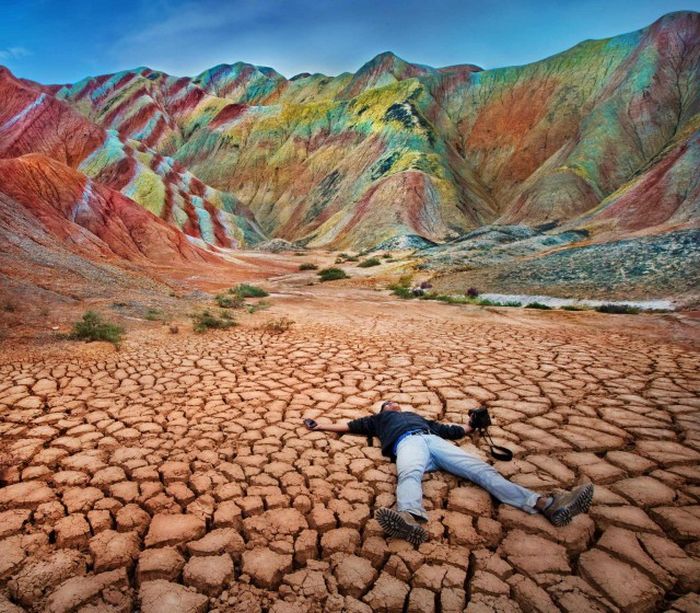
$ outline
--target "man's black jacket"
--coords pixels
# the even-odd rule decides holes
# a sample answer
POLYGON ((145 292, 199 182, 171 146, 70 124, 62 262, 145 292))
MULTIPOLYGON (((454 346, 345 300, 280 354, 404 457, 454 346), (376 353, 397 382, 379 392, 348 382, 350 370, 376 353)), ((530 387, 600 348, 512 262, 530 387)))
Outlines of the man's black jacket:
POLYGON ((386 410, 377 414, 353 420, 347 423, 351 433, 369 436, 376 436, 380 439, 383 455, 395 459, 393 451, 396 442, 403 433, 424 429, 436 435, 446 439, 457 439, 465 436, 466 432, 463 426, 442 424, 436 421, 428 420, 413 412, 402 412, 386 410))

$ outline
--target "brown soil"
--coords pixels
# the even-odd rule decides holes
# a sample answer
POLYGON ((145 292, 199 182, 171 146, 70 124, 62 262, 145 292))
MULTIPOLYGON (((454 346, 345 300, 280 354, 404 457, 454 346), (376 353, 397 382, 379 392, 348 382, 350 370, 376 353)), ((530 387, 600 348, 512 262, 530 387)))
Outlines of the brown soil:
MULTIPOLYGON (((269 310, 238 315, 239 327, 196 336, 185 315, 208 302, 205 295, 164 296, 180 332, 98 303, 130 328, 120 351, 107 344, 65 342, 18 322, 0 347, 0 436, 5 486, 0 491, 0 609, 69 612, 83 607, 119 611, 400 611, 665 610, 690 610, 700 605, 700 412, 697 319, 691 314, 621 316, 584 312, 541 312, 399 300, 372 287, 377 271, 349 268, 351 280, 318 284, 314 272, 288 274, 303 261, 333 264, 331 254, 304 257, 248 255, 249 262, 272 262, 261 284, 272 291, 269 310), (597 490, 591 512, 556 530, 546 520, 497 503, 478 487, 437 471, 425 476, 424 488, 431 540, 419 548, 384 537, 372 511, 394 503, 395 467, 363 438, 305 431, 301 419, 340 420, 369 414, 387 397, 429 418, 465 424, 469 408, 486 404, 495 420, 492 436, 514 450, 517 460, 495 466, 512 480, 543 493, 592 480, 597 490), (270 334, 263 324, 283 316, 296 322, 286 333, 270 334)), ((88 305, 82 304, 56 310, 61 329, 88 305)), ((483 441, 466 438, 457 444, 486 458, 483 441)), ((215 279, 203 288, 220 289, 243 279, 215 279)), ((18 311, 2 317, 22 319, 18 311)))

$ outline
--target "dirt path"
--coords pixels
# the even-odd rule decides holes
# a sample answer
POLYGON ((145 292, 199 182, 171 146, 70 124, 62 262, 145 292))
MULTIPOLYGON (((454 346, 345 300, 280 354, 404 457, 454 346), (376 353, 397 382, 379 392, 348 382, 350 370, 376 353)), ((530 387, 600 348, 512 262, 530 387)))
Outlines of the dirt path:
MULTIPOLYGON (((286 611, 655 611, 675 605, 686 612, 700 605, 700 525, 700 406, 696 323, 692 318, 534 312, 399 301, 377 291, 275 282, 271 309, 230 332, 168 336, 159 327, 132 334, 120 353, 101 345, 69 346, 79 354, 55 355, 44 361, 16 357, 0 366, 0 433, 6 468, 0 496, 0 611, 58 611, 286 611), (417 549, 403 542, 384 539, 372 510, 394 502, 395 468, 365 438, 306 432, 301 418, 344 419, 366 415, 389 397, 427 417, 465 424, 468 409, 485 403, 495 418, 494 437, 515 450, 517 461, 496 466, 515 481, 542 492, 593 480, 597 491, 591 514, 555 530, 542 518, 500 505, 477 487, 442 473, 429 474, 424 483, 431 541, 417 549), (254 327, 261 321, 284 315, 297 321, 290 331, 272 336, 254 327)), ((483 455, 477 441, 463 440, 458 444, 483 455)))

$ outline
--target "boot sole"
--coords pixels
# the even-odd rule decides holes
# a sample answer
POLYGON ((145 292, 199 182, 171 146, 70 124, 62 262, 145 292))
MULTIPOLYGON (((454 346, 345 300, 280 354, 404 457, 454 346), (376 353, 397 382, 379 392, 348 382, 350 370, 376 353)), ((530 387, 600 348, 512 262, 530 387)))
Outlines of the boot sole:
POLYGON ((592 484, 588 484, 576 497, 572 502, 553 513, 550 520, 552 524, 558 527, 568 525, 575 515, 587 512, 591 505, 593 496, 594 488, 592 484))
POLYGON ((400 538, 405 540, 415 545, 419 545, 428 540, 428 534, 422 527, 410 524, 397 512, 390 509, 381 508, 376 511, 376 518, 380 525, 388 536, 400 538))

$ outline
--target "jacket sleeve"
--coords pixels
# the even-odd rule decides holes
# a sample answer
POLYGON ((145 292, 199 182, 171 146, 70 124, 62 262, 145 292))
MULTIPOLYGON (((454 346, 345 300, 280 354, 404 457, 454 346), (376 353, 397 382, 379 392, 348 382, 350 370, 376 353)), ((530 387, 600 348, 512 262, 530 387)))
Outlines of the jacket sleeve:
POLYGON ((443 424, 433 420, 428 421, 431 431, 435 434, 443 438, 452 440, 461 438, 466 436, 466 431, 462 426, 443 424))
POLYGON ((356 419, 348 422, 349 432, 355 434, 359 434, 369 436, 376 436, 376 416, 374 415, 356 419))

